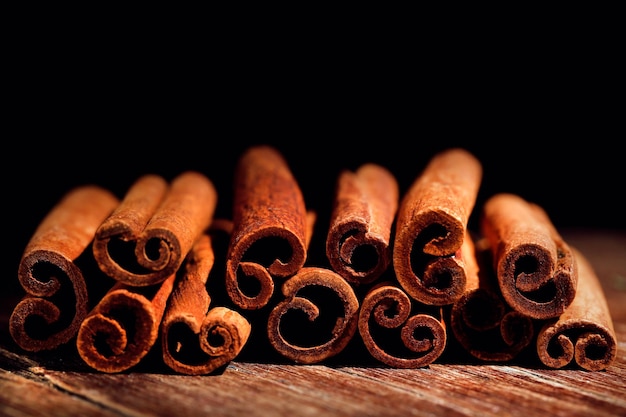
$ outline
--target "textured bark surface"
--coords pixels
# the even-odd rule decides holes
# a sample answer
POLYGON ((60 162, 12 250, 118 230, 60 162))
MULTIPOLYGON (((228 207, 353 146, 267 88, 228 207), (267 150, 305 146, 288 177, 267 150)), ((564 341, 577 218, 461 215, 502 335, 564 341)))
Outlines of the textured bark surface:
POLYGON ((392 226, 397 211, 399 194, 398 184, 393 176, 386 168, 373 164, 364 164, 355 172, 343 171, 338 178, 334 203, 326 244, 326 254, 333 270, 353 284, 365 284, 373 282, 385 272, 391 263, 391 247, 390 242, 392 226))
POLYGON ((326 268, 314 267, 303 267, 292 277, 283 283, 282 288, 283 300, 273 307, 267 322, 268 337, 271 344, 278 353, 296 363, 305 364, 319 363, 340 353, 351 340, 356 332, 359 307, 358 299, 352 288, 340 275, 326 268), (282 323, 285 317, 297 310, 305 315, 309 323, 324 322, 320 326, 306 330, 302 328, 306 323, 300 322, 299 326, 291 329, 282 323), (304 333, 312 333, 319 334, 320 338, 318 342, 310 341, 306 343, 291 340, 288 333, 290 329, 293 334, 300 336, 304 333), (305 290, 312 296, 311 290, 331 290, 327 292, 320 292, 318 302, 303 295, 305 290), (322 311, 332 305, 333 301, 340 306, 336 315, 331 310, 329 318, 324 316, 329 313, 322 311))
POLYGON ((217 193, 211 181, 202 174, 194 171, 187 171, 179 175, 168 185, 163 178, 153 175, 142 176, 131 186, 118 208, 107 218, 97 230, 93 248, 95 257, 102 270, 109 276, 127 285, 140 286, 158 284, 176 272, 198 236, 210 225, 217 202, 217 193))
POLYGON ((536 319, 545 319, 559 316, 573 300, 576 292, 577 280, 576 264, 569 246, 554 227, 547 214, 541 207, 514 194, 502 193, 490 197, 483 206, 481 218, 481 232, 489 241, 493 255, 493 260, 501 292, 508 304, 520 313, 536 319))
POLYGON ((464 252, 464 258, 471 264, 467 269, 467 284, 465 293, 452 306, 450 314, 450 327, 455 338, 464 349, 474 357, 483 361, 494 362, 501 362, 512 361, 524 350, 530 346, 535 333, 533 321, 528 317, 514 310, 509 306, 501 295, 493 265, 489 244, 486 239, 479 240, 475 245, 471 240, 467 239, 464 252))
POLYGON ((173 370, 182 374, 197 375, 209 374, 228 363, 238 355, 248 339, 251 328, 250 324, 238 311, 222 306, 211 306, 211 297, 207 290, 206 283, 215 262, 215 255, 210 234, 202 234, 194 245, 183 266, 184 271, 178 278, 168 303, 161 326, 161 345, 164 362, 173 370))
POLYGON ((128 370, 139 363, 152 348, 157 340, 159 327, 161 322, 168 298, 172 290, 176 275, 174 274, 160 283, 149 286, 131 286, 118 282, 98 303, 82 322, 78 331, 76 342, 78 353, 85 363, 95 370, 108 373, 116 373, 128 370))
POLYGON ((20 283, 27 294, 13 310, 9 328, 12 336, 22 349, 33 351, 53 349, 67 342, 76 335, 80 324, 85 317, 90 307, 88 290, 85 280, 93 277, 85 277, 76 262, 86 251, 90 251, 94 233, 101 223, 115 208, 119 202, 112 193, 99 187, 88 185, 70 190, 50 211, 42 221, 27 244, 19 265, 18 276, 20 283))
POLYGON ((256 146, 248 149, 240 158, 236 169, 234 183, 233 226, 226 267, 226 288, 233 302, 241 309, 260 309, 268 303, 274 292, 274 278, 282 279, 294 275, 305 264, 312 225, 308 222, 316 216, 307 213, 302 193, 284 158, 276 149, 266 146, 256 146), (248 289, 242 281, 256 281, 258 288, 248 289))
POLYGON ((537 350, 540 360, 546 365, 553 368, 561 368, 571 364, 590 371, 596 371, 605 369, 613 363, 617 354, 617 341, 608 304, 596 273, 589 261, 579 250, 573 248, 575 259, 578 264, 578 283, 576 295, 571 303, 559 317, 544 324, 539 331, 537 341, 537 350))
POLYGON ((381 282, 372 287, 365 296, 360 309, 358 323, 359 333, 368 352, 377 360, 382 363, 395 368, 418 368, 427 366, 437 360, 445 350, 447 339, 447 332, 441 308, 437 308, 435 312, 429 311, 425 308, 414 307, 410 297, 399 287, 393 283, 381 282))
POLYGON ((425 304, 440 305, 448 305, 459 299, 465 288, 464 274, 456 274, 450 279, 447 262, 437 263, 440 259, 452 257, 462 246, 467 229, 468 221, 475 204, 482 177, 482 167, 479 161, 471 154, 463 149, 453 148, 435 155, 407 191, 401 201, 396 221, 396 231, 393 250, 393 264, 399 283, 411 297, 425 304), (425 268, 435 269, 429 273, 432 278, 443 274, 444 279, 423 279, 425 268))

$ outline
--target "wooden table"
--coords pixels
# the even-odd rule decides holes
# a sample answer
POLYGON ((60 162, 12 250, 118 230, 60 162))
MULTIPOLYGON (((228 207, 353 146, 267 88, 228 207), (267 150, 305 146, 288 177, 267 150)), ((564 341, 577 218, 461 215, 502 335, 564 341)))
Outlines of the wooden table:
POLYGON ((549 369, 532 361, 501 364, 458 363, 453 360, 442 360, 420 369, 393 369, 382 366, 363 366, 352 363, 346 355, 330 363, 315 365, 274 364, 236 360, 216 375, 192 376, 173 374, 150 358, 131 371, 120 374, 107 374, 91 371, 81 364, 71 346, 49 354, 25 354, 11 342, 7 327, 9 302, 7 293, 2 293, 0 343, 0 416, 321 416, 453 416, 457 415, 496 416, 626 416, 626 234, 622 231, 592 230, 570 230, 562 232, 566 240, 586 255, 601 280, 611 311, 618 343, 617 359, 604 371, 591 372, 575 369, 559 370, 549 369))

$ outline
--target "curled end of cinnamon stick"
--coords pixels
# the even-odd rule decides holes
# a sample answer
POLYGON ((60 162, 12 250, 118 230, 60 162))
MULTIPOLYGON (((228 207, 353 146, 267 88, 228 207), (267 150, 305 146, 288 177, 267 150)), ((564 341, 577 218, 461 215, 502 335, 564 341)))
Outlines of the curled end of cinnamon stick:
POLYGON ((559 316, 574 299, 578 278, 577 266, 570 247, 561 237, 542 208, 525 200, 515 194, 501 193, 491 197, 484 205, 481 220, 481 230, 490 243, 496 272, 501 291, 508 304, 520 313, 536 319, 547 319, 559 316))
POLYGON ((303 266, 306 259, 312 224, 316 218, 315 212, 307 213, 302 193, 285 160, 277 150, 270 146, 262 145, 249 148, 239 159, 235 173, 235 191, 233 208, 233 229, 228 247, 226 270, 226 289, 231 300, 239 307, 245 309, 259 309, 266 305, 273 293, 273 277, 285 278, 294 274, 303 266))
POLYGON ((558 244, 556 266, 549 252, 543 248, 532 244, 524 244, 510 250, 499 262, 497 268, 502 293, 508 303, 521 313, 536 319, 546 319, 559 316, 574 299, 576 292, 577 273, 576 264, 573 260, 571 252, 565 244, 558 244))
POLYGON ((165 323, 162 329, 162 346, 164 362, 173 370, 188 375, 204 375, 209 374, 233 360, 240 353, 247 341, 251 330, 251 324, 238 312, 225 307, 216 307, 209 310, 204 319, 199 323, 184 315, 175 317, 165 323))
POLYGON ((341 352, 356 332, 358 316, 359 302, 351 286, 338 274, 328 269, 316 267, 303 267, 298 273, 283 283, 282 289, 285 299, 277 304, 269 314, 267 325, 268 339, 277 352, 296 363, 305 364, 318 363, 341 352), (323 304, 324 310, 319 309, 323 304))
POLYGON ((593 321, 585 320, 573 320, 568 322, 564 321, 557 326, 548 325, 540 331, 537 341, 537 349, 540 360, 547 366, 553 368, 561 368, 574 363, 584 370, 597 371, 605 369, 614 361, 617 353, 617 344, 613 333, 607 328, 593 321))
POLYGON ((210 224, 217 201, 217 193, 211 181, 202 174, 192 171, 187 171, 176 177, 169 186, 162 177, 151 175, 146 175, 138 179, 128 191, 120 206, 104 221, 97 231, 93 247, 94 255, 102 271, 119 282, 134 286, 147 286, 160 283, 177 271, 192 246, 194 241, 210 224))
POLYGON ((391 229, 398 205, 398 185, 392 174, 386 168, 370 163, 361 166, 356 172, 344 171, 340 174, 337 184, 331 220, 326 243, 326 255, 333 269, 352 284, 364 284, 373 282, 386 270, 391 261, 391 252, 390 241, 391 229))
POLYGON ((444 350, 447 336, 443 319, 437 319, 434 315, 426 314, 416 314, 411 316, 412 308, 412 303, 409 297, 398 287, 385 283, 381 283, 370 290, 363 300, 358 319, 358 329, 366 348, 373 357, 384 364, 397 368, 418 368, 427 366, 440 357, 444 350))
POLYGON ((107 293, 81 323, 76 340, 78 352, 83 361, 96 370, 108 373, 115 373, 124 371, 138 364, 153 346, 158 336, 159 327, 166 303, 171 291, 175 277, 174 274, 157 286, 145 287, 134 287, 119 283, 107 293))
POLYGON ((21 262, 18 275, 22 286, 28 293, 14 308, 9 320, 9 327, 10 333, 15 342, 23 349, 29 351, 36 351, 53 349, 69 341, 76 333, 81 322, 87 314, 88 302, 87 288, 81 271, 74 263, 58 253, 40 250, 36 250, 26 255, 21 262))
POLYGON ((333 270, 340 274, 346 280, 354 284, 365 284, 373 282, 385 272, 391 263, 391 248, 388 241, 384 237, 371 234, 361 222, 356 220, 332 227, 329 231, 326 248, 327 257, 333 270))
POLYGON ((512 360, 531 343, 534 333, 533 324, 530 318, 510 309, 497 294, 484 288, 477 288, 465 293, 452 307, 450 318, 451 326, 455 338, 468 353, 480 360, 500 362, 512 360))
POLYGON ((468 273, 475 273, 476 263, 473 252, 473 243, 468 233, 462 232, 463 242, 461 246, 454 254, 447 256, 431 256, 420 253, 414 248, 410 256, 409 265, 401 261, 400 253, 394 249, 394 266, 401 269, 396 269, 397 279, 401 286, 411 297, 420 302, 430 305, 442 306, 454 303, 465 291, 468 273))
POLYGON ((73 188, 53 207, 39 225, 25 248, 18 270, 18 279, 26 292, 25 296, 14 308, 9 320, 9 330, 16 343, 25 350, 34 351, 53 349, 67 342, 76 335, 78 328, 88 311, 88 292, 83 272, 76 262, 89 250, 97 227, 116 207, 118 201, 112 193, 97 186, 88 185, 73 188))
POLYGON ((537 350, 540 360, 546 365, 552 368, 561 368, 575 363, 581 368, 591 371, 605 370, 615 359, 617 354, 617 341, 608 305, 598 278, 592 266, 583 254, 576 249, 572 248, 578 268, 578 286, 575 298, 563 313, 557 318, 547 321, 540 330, 537 339, 537 350))
POLYGON ((249 234, 240 234, 236 231, 232 234, 226 265, 226 288, 230 298, 239 307, 245 309, 260 309, 268 303, 274 292, 274 277, 284 278, 294 274, 305 264, 307 244, 305 230, 301 231, 301 235, 280 227, 262 227, 249 234))

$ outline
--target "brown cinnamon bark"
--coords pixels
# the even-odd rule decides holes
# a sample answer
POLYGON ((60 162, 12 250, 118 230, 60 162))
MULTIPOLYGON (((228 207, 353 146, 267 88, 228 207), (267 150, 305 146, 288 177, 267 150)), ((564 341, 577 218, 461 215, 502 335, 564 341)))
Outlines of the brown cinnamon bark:
POLYGON ((351 286, 340 275, 329 269, 318 267, 302 267, 296 275, 283 282, 282 291, 285 298, 274 307, 268 317, 267 328, 269 341, 277 352, 296 363, 303 364, 318 363, 340 353, 350 341, 356 332, 359 306, 358 300, 351 286), (293 317, 289 322, 289 314, 294 315, 296 311, 305 314, 308 320, 300 320, 296 326, 295 319, 303 317, 293 317), (318 290, 319 302, 315 302, 315 290, 318 290), (331 311, 328 314, 320 310, 320 306, 331 311), (319 324, 315 329, 307 326, 319 324), (333 308, 333 302, 339 304, 333 308), (332 313, 337 311, 337 317, 332 313))
POLYGON ((572 302, 558 318, 548 320, 538 332, 537 345, 537 350, 540 360, 547 366, 553 368, 561 368, 574 363, 581 368, 591 371, 597 371, 606 369, 613 363, 617 354, 617 341, 607 301, 597 276, 592 266, 584 255, 576 249, 572 248, 578 267, 578 285, 576 295, 572 302))
POLYGON ((79 257, 89 250, 97 228, 119 203, 116 197, 108 191, 96 186, 88 185, 72 189, 53 207, 39 225, 25 248, 18 270, 18 278, 27 295, 15 306, 10 318, 9 328, 12 337, 21 348, 30 351, 49 350, 67 342, 76 335, 79 326, 89 310, 89 295, 83 272, 76 262, 79 257))
POLYGON ((174 178, 170 185, 161 177, 154 175, 144 175, 133 184, 117 209, 102 224, 97 231, 93 248, 95 257, 103 272, 118 281, 133 286, 153 285, 163 281, 177 271, 196 239, 208 226, 212 218, 217 199, 216 191, 211 181, 199 172, 187 171, 174 178))
POLYGON ((358 322, 359 333, 369 353, 377 360, 391 367, 408 369, 424 367, 432 363, 441 356, 446 346, 447 334, 441 307, 437 307, 436 311, 430 312, 426 311, 427 307, 413 302, 409 296, 398 286, 388 281, 384 281, 373 286, 364 297, 360 310, 358 322))
POLYGON ((163 359, 166 365, 177 372, 190 375, 200 375, 209 374, 231 361, 238 355, 247 341, 251 330, 250 323, 236 311, 223 306, 211 307, 211 297, 206 288, 206 283, 215 261, 215 255, 210 234, 202 234, 189 253, 183 267, 184 273, 179 276, 169 300, 161 326, 161 340, 163 359))
POLYGON ((88 314, 81 324, 77 336, 77 348, 81 358, 91 367, 99 371, 110 373, 115 373, 125 371, 138 364, 154 345, 158 336, 158 331, 168 298, 171 294, 176 275, 174 274, 158 284, 147 286, 132 286, 119 282, 112 288, 88 314))
POLYGON ((476 158, 464 149, 452 148, 435 155, 423 171, 414 182, 402 199, 397 216, 393 253, 393 264, 399 283, 411 297, 425 304, 434 305, 450 305, 463 294, 465 287, 465 275, 455 262, 449 263, 463 244, 469 218, 474 207, 482 176, 482 166, 476 158))
POLYGON ((489 198, 484 205, 481 220, 481 230, 483 235, 489 239, 500 289, 507 303, 516 310, 523 314, 536 319, 545 319, 559 316, 573 300, 576 292, 577 278, 576 263, 569 247, 556 230, 546 213, 540 206, 529 202, 514 194, 500 193, 489 198))
POLYGON ((335 271, 349 282, 355 284, 371 283, 382 275, 387 269, 391 261, 391 248, 390 243, 391 229, 398 206, 399 190, 395 177, 386 169, 375 164, 363 164, 356 172, 344 171, 340 174, 336 188, 334 204, 326 244, 326 254, 332 268, 335 271))
POLYGON ((302 193, 283 156, 274 148, 262 145, 249 148, 241 157, 236 168, 233 211, 233 230, 227 256, 226 269, 226 289, 233 302, 242 309, 260 309, 268 303, 274 292, 274 278, 284 278, 294 275, 305 263, 312 225, 308 222, 316 216, 307 214, 302 193))
POLYGON ((534 336, 533 322, 530 318, 510 308, 501 295, 492 265, 489 243, 486 239, 482 239, 477 242, 475 247, 473 241, 467 237, 463 247, 464 258, 468 261, 466 291, 452 306, 450 314, 450 327, 455 338, 464 349, 474 357, 483 361, 498 362, 510 361, 519 355, 531 342, 534 336))

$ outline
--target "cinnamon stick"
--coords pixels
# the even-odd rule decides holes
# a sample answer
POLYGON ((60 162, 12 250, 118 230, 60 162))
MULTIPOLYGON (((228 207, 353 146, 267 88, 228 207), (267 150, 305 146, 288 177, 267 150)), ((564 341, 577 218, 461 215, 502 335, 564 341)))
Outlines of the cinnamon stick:
POLYGON ((87 286, 83 272, 76 262, 90 248, 97 228, 108 215, 113 211, 119 202, 113 194, 106 190, 94 185, 87 185, 72 189, 52 208, 36 229, 25 249, 18 268, 18 278, 27 295, 14 307, 10 318, 9 329, 12 337, 21 348, 30 351, 36 351, 53 349, 69 341, 76 333, 89 308, 89 296, 87 286))
POLYGON ((482 165, 471 153, 459 148, 452 148, 436 154, 410 187, 402 199, 397 215, 393 254, 393 264, 398 281, 404 290, 414 299, 429 305, 450 305, 463 294, 465 287, 465 275, 453 258, 462 246, 467 229, 467 224, 475 203, 482 176, 482 165))
POLYGON ((499 362, 511 361, 530 345, 534 336, 533 322, 530 318, 512 309, 507 305, 500 292, 492 265, 489 244, 486 239, 481 239, 475 244, 470 238, 466 238, 463 248, 464 257, 468 262, 466 291, 452 306, 450 314, 450 324, 454 337, 469 354, 482 361, 499 362))
POLYGON ((441 356, 446 346, 447 336, 446 328, 441 307, 432 312, 427 311, 428 306, 412 302, 411 298, 397 285, 389 281, 383 281, 372 287, 365 296, 361 304, 358 322, 358 329, 365 346, 373 358, 391 367, 408 369, 424 367, 432 363, 441 356))
POLYGON ((285 281, 282 286, 282 292, 285 298, 276 305, 270 312, 267 323, 268 340, 277 352, 296 363, 303 364, 318 363, 340 353, 350 341, 356 332, 357 327, 359 304, 357 297, 352 288, 340 275, 329 269, 318 267, 303 267, 296 274, 285 281), (295 325, 297 318, 296 311, 304 314, 308 320, 301 320, 295 325), (315 303, 316 293, 320 302, 315 303), (317 323, 319 327, 308 327, 317 323), (325 313, 321 306, 329 311, 325 313))
POLYGON ((339 176, 336 188, 334 203, 326 244, 326 253, 332 269, 349 282, 355 284, 365 284, 373 282, 385 272, 391 262, 391 247, 390 243, 391 229, 398 205, 398 185, 395 178, 388 170, 377 164, 363 164, 356 172, 345 170, 339 176))
POLYGON ((194 171, 188 171, 176 176, 169 186, 161 176, 147 174, 141 177, 131 186, 118 208, 104 221, 97 231, 93 247, 94 255, 101 269, 109 276, 120 282, 134 286, 152 285, 162 282, 177 271, 196 238, 207 228, 212 218, 217 198, 216 191, 211 181, 202 174, 194 171))
POLYGON ((118 282, 112 287, 82 322, 78 331, 76 343, 79 354, 83 361, 91 367, 101 372, 114 373, 125 371, 138 364, 152 348, 157 341, 159 326, 177 274, 173 274, 165 280, 157 284, 149 286, 132 286, 118 282))
POLYGON ((484 205, 481 220, 482 234, 489 239, 493 254, 494 267, 496 271, 500 289, 507 303, 521 313, 536 319, 545 319, 559 316, 573 300, 576 292, 577 278, 576 264, 569 246, 562 238, 553 225, 546 212, 538 205, 527 201, 517 195, 508 193, 500 193, 489 198, 484 205))
POLYGON ((268 303, 274 292, 274 278, 286 278, 295 274, 305 263, 312 226, 310 221, 315 219, 314 213, 307 214, 302 193, 283 156, 275 149, 269 146, 259 145, 248 148, 240 158, 236 167, 234 183, 233 228, 227 256, 226 269, 226 289, 233 302, 241 309, 260 309, 268 303))
POLYGON ((597 371, 607 369, 617 357, 617 341, 607 301, 597 276, 592 266, 586 257, 575 248, 571 248, 578 266, 578 284, 576 295, 571 303, 559 317, 547 321, 538 332, 537 343, 537 352, 542 363, 551 368, 562 368, 570 364, 574 365, 589 371, 597 371))
POLYGON ((202 234, 192 248, 184 265, 184 273, 178 278, 168 303, 161 326, 161 340, 163 359, 166 365, 177 372, 190 375, 198 375, 209 374, 231 361, 238 355, 247 341, 251 330, 250 323, 236 311, 224 306, 211 306, 212 299, 206 288, 206 283, 215 261, 215 255, 210 234, 202 234))

